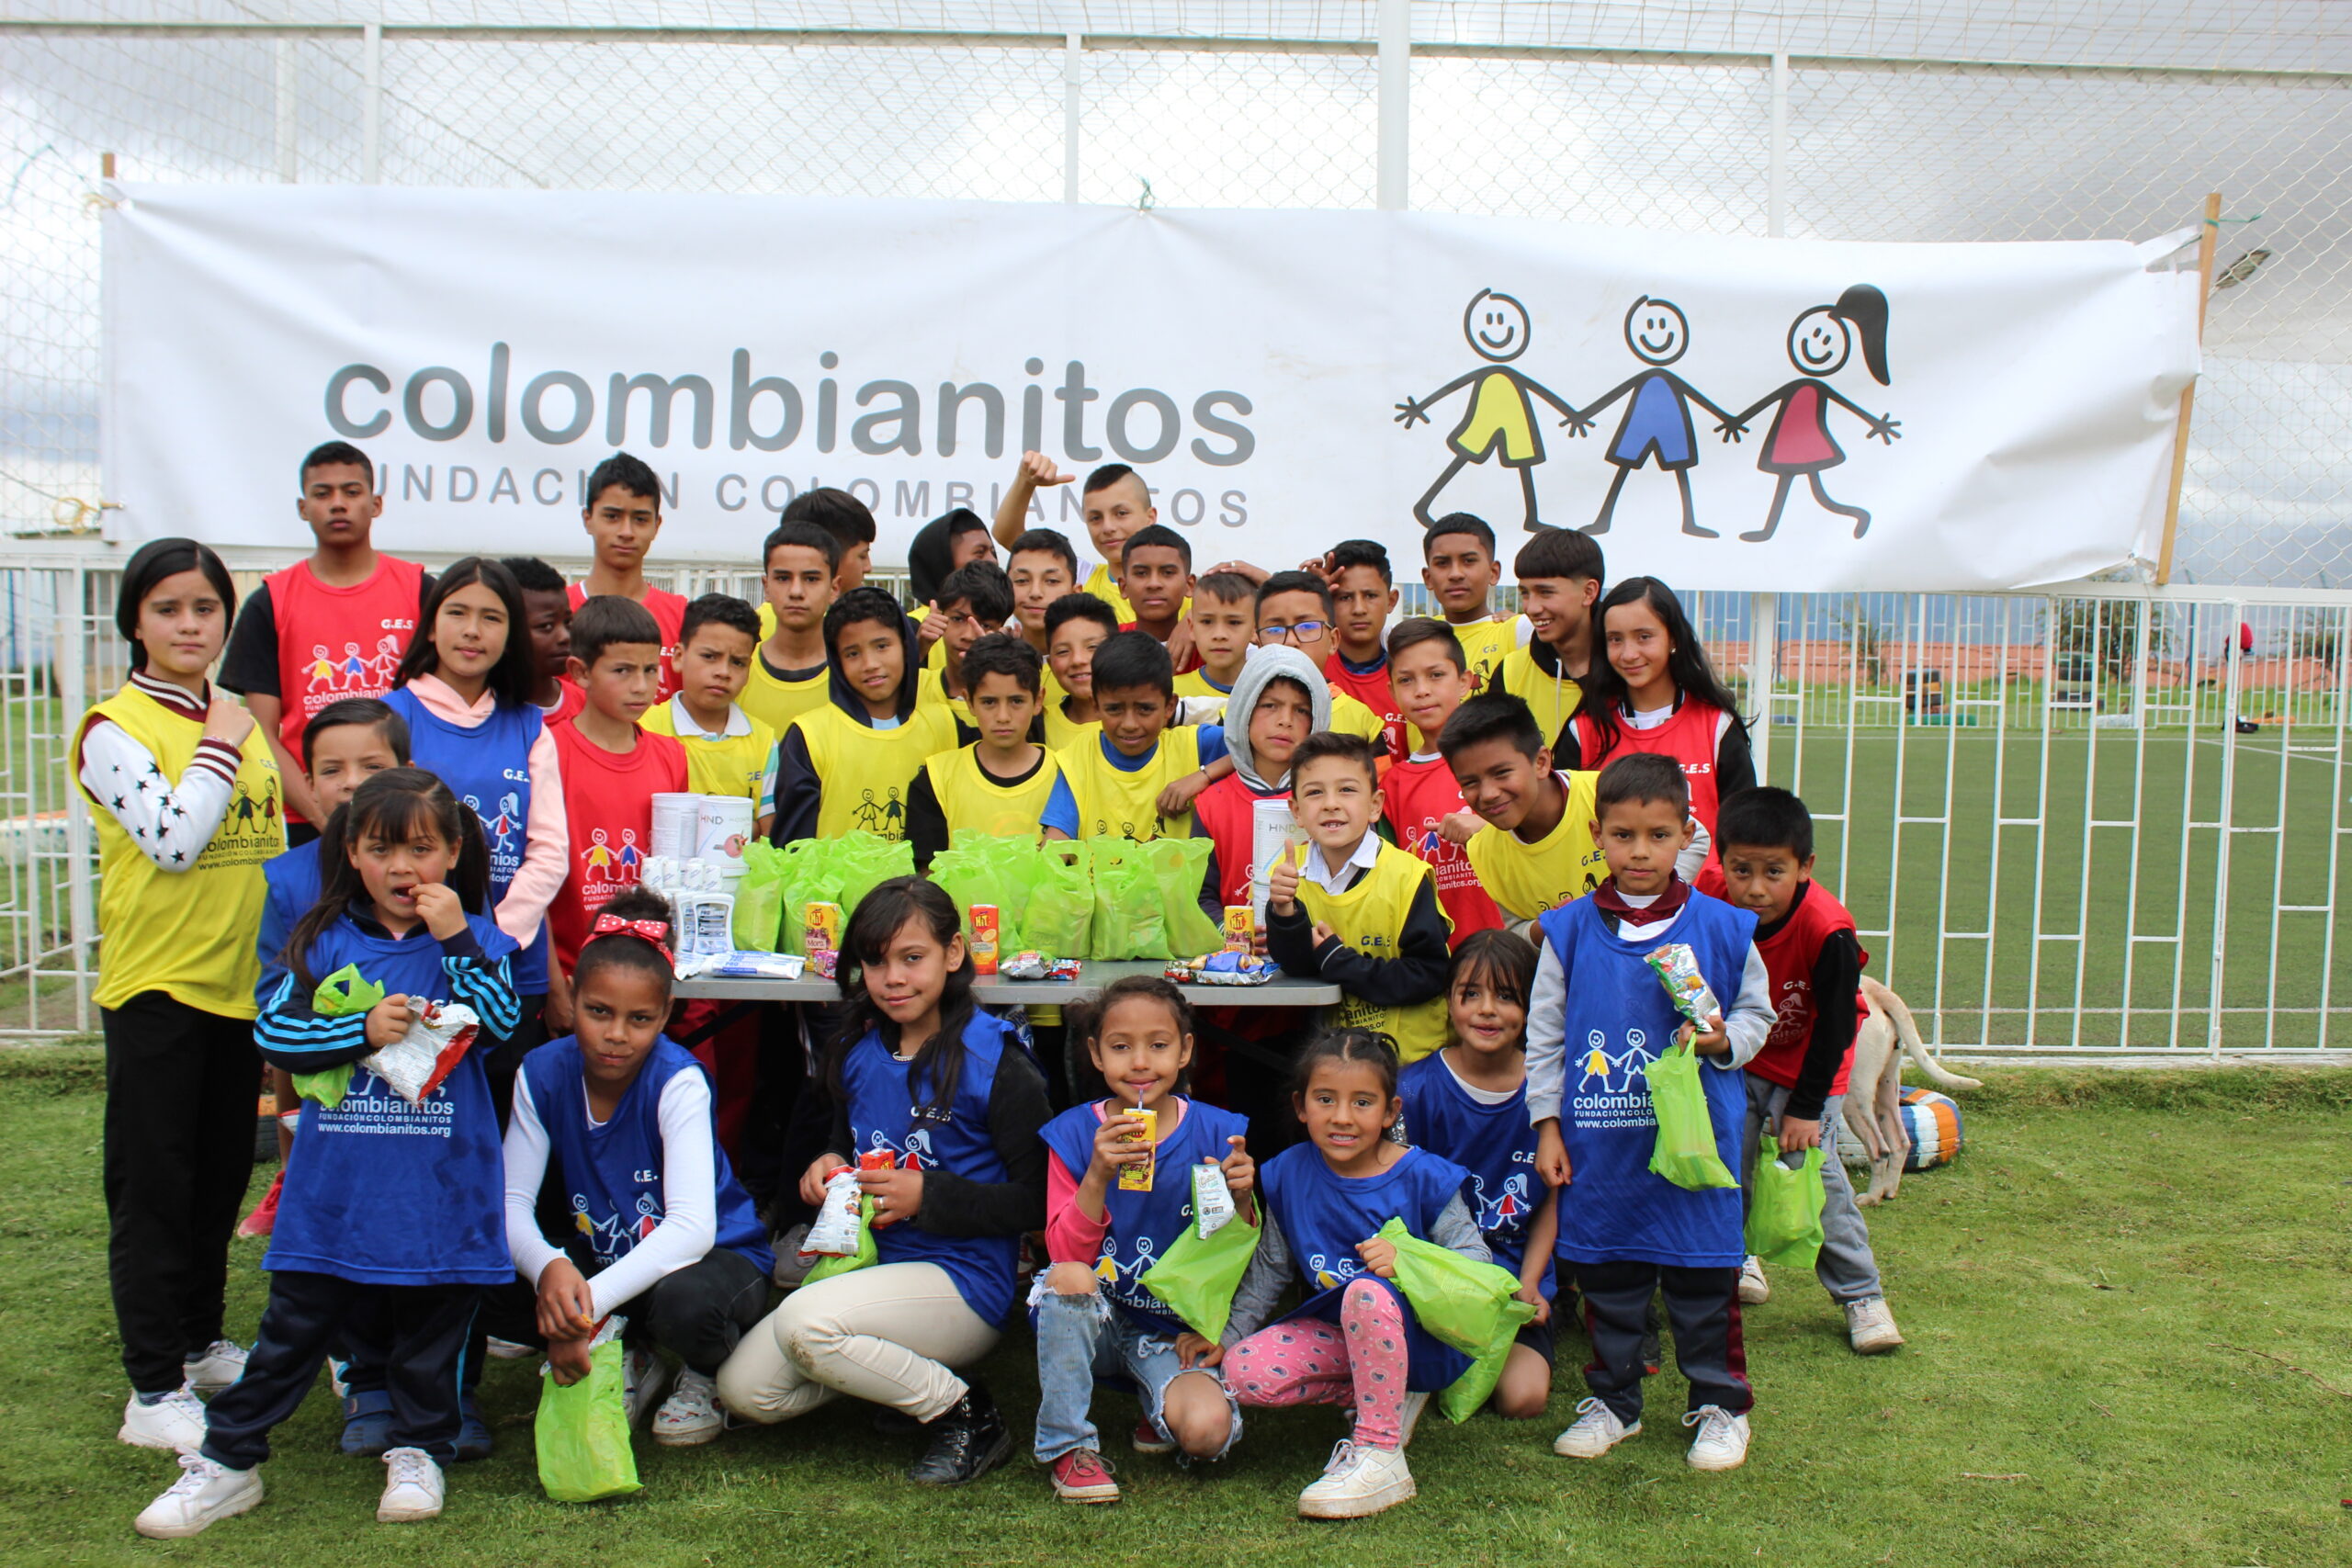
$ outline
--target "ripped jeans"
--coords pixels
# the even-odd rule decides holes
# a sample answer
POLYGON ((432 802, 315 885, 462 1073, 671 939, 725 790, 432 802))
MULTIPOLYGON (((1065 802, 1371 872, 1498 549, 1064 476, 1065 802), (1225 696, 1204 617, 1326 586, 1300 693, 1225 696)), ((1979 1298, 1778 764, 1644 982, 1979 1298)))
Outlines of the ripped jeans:
MULTIPOLYGON (((1162 1408, 1168 1384, 1184 1371, 1178 1359, 1173 1334, 1120 1310, 1100 1293, 1067 1297, 1052 1290, 1041 1269, 1030 1297, 1036 1338, 1040 1393, 1035 1438, 1035 1458, 1045 1463, 1078 1450, 1103 1450, 1099 1433, 1089 1416, 1098 1376, 1125 1377, 1135 1384, 1148 1420, 1165 1439, 1169 1434, 1162 1408)), ((1227 1449, 1240 1436, 1240 1416, 1235 1407, 1227 1449)), ((1219 1377, 1215 1369, 1205 1369, 1207 1376, 1219 1377)))

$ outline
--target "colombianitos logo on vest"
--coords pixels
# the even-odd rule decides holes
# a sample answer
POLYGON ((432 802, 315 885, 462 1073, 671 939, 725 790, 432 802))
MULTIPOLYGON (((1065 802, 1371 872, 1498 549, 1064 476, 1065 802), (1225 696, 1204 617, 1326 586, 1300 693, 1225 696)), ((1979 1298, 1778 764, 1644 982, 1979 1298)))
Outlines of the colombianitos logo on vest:
MULTIPOLYGON (((668 456, 684 460, 664 476, 664 504, 674 509, 689 486, 725 512, 777 512, 804 489, 831 483, 858 495, 877 515, 924 518, 958 506, 994 509, 1003 463, 1025 450, 1055 450, 1074 464, 1122 461, 1143 470, 1168 523, 1241 527, 1249 519, 1247 491, 1229 483, 1257 453, 1253 398, 1238 389, 1097 386, 1083 358, 1066 359, 1049 382, 1047 362, 1034 355, 994 380, 914 378, 907 366, 864 377, 832 349, 817 354, 814 367, 754 363, 751 348, 734 348, 726 371, 708 367, 673 373, 544 367, 499 340, 469 365, 386 366, 353 361, 330 371, 322 390, 326 423, 345 440, 394 442, 382 470, 385 491, 405 502, 580 507, 589 460, 550 464, 576 446, 646 450, 658 471, 668 456), (435 461, 435 445, 463 442, 478 460, 481 445, 516 448, 514 464, 435 461), (973 465, 966 477, 941 474, 939 461, 973 465), (404 438, 420 443, 411 458, 397 445, 404 438), (724 471, 703 453, 729 454, 724 471)), ((1082 518, 1082 498, 1063 495, 1061 524, 1082 518)))

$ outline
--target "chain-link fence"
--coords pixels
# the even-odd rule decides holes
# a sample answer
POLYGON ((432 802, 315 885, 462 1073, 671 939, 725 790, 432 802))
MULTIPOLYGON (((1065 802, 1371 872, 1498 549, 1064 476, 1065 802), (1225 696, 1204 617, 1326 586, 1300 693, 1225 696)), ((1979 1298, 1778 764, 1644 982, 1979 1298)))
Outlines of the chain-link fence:
MULTIPOLYGON (((1371 207, 1377 197, 1383 108, 1376 5, 892 6, 888 33, 854 6, 341 6, 58 4, 44 21, 0 21, 1 260, 0 522, 18 531, 88 522, 96 483, 98 228, 88 209, 104 152, 135 179, 341 181, 1236 206, 1371 207)), ((2225 196, 2219 272, 2188 468, 2176 581, 2203 584, 2352 587, 2352 506, 2341 434, 2352 413, 2352 17, 2330 6, 2151 4, 2012 6, 1409 5, 1411 56, 1394 113, 1411 207, 1724 232, 1877 240, 2142 238, 2195 222, 2206 190, 2225 196)))

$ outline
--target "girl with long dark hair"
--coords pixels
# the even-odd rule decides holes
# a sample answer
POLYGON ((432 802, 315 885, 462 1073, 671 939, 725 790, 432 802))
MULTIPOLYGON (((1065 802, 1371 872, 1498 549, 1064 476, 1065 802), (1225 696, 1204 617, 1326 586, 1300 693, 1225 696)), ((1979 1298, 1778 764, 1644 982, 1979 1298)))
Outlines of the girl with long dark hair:
POLYGON ((834 1112, 828 1151, 806 1168, 800 1196, 817 1205, 832 1171, 855 1165, 872 1220, 878 1264, 799 1288, 740 1343, 718 1373, 718 1393, 730 1414, 768 1425, 790 1419, 843 1394, 889 1406, 926 1427, 932 1443, 907 1478, 945 1486, 973 1481, 1010 1455, 1012 1437, 985 1388, 956 1374, 992 1351, 1016 1303, 1015 1274, 1021 1235, 1046 1223, 1046 1148, 1039 1134, 1049 1116, 1043 1079, 1007 1023, 976 1006, 974 971, 954 904, 933 883, 904 876, 882 882, 857 904, 842 937, 838 981, 845 1001, 824 1068, 834 1112))

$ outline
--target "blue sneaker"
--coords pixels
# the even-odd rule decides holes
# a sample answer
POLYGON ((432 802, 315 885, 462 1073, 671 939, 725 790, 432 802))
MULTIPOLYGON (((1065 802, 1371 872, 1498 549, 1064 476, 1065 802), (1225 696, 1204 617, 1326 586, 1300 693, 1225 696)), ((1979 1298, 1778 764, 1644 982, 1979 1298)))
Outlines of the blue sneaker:
POLYGON ((457 1443, 456 1459, 460 1462, 482 1460, 491 1456, 494 1448, 494 1438, 473 1394, 468 1393, 461 1397, 461 1423, 457 1443))
POLYGON ((378 1390, 347 1394, 342 1401, 345 1421, 339 1445, 341 1452, 350 1457, 380 1457, 391 1447, 392 1403, 388 1390, 378 1390))

